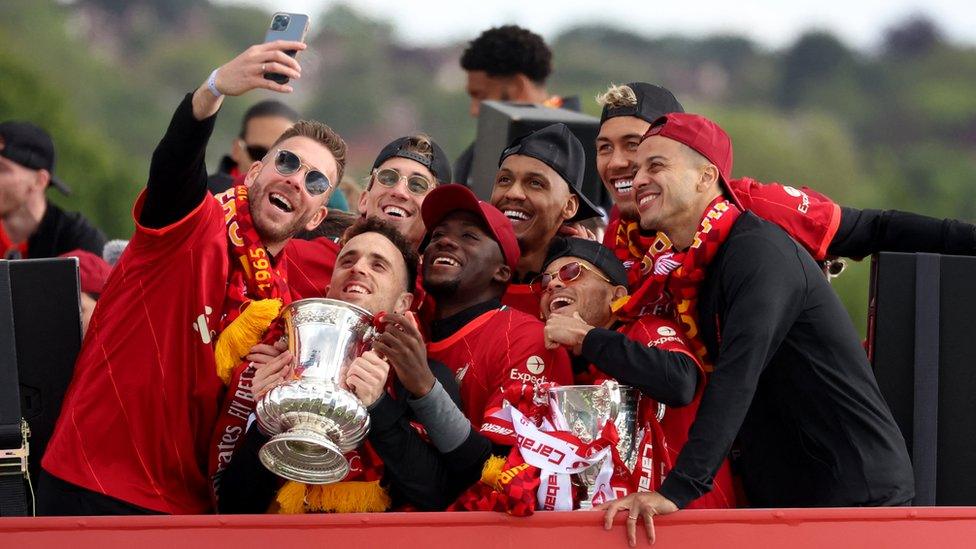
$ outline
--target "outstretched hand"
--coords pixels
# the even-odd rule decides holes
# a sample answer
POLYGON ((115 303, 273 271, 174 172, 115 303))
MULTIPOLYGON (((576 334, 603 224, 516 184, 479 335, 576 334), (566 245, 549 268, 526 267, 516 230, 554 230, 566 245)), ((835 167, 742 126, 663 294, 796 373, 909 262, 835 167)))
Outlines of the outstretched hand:
MULTIPOLYGON (((292 93, 293 87, 287 84, 281 84, 264 78, 264 73, 278 73, 293 79, 301 78, 301 67, 297 60, 284 52, 294 50, 301 51, 307 47, 301 42, 279 40, 252 46, 216 70, 215 83, 216 90, 224 95, 237 96, 254 89, 266 89, 283 93, 292 93)), ((208 86, 208 81, 204 81, 193 95, 193 113, 196 120, 203 120, 215 114, 219 108, 223 98, 214 96, 208 86)))
POLYGON ((637 521, 643 519, 649 545, 655 543, 656 537, 652 516, 669 514, 679 510, 675 504, 657 492, 642 492, 640 493, 632 493, 622 498, 599 505, 596 509, 605 511, 604 520, 604 527, 607 531, 612 529, 615 516, 620 511, 629 510, 626 526, 628 543, 630 547, 635 547, 637 542, 637 521))

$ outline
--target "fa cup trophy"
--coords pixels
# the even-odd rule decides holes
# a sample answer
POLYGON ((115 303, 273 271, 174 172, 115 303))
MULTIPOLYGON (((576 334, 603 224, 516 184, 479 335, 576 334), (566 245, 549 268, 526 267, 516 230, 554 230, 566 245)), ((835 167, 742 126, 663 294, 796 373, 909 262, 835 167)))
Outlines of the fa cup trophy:
POLYGON ((351 304, 331 299, 304 299, 292 303, 282 312, 289 349, 297 358, 297 371, 300 377, 278 386, 266 393, 256 406, 257 421, 263 432, 273 436, 259 451, 260 460, 270 470, 281 477, 310 484, 327 484, 342 480, 349 471, 349 464, 343 454, 356 448, 369 432, 369 414, 356 395, 340 387, 340 376, 351 361, 367 350, 375 335, 370 312, 351 304))
MULTIPOLYGON (((548 393, 550 420, 557 430, 569 432, 579 438, 581 442, 588 444, 597 439, 608 422, 614 423, 619 437, 616 447, 622 461, 632 472, 636 463, 640 438, 638 431, 638 407, 641 393, 634 387, 619 385, 616 381, 608 380, 599 385, 583 385, 550 387, 548 393)), ((580 490, 580 509, 591 509, 597 477, 603 465, 603 460, 572 476, 572 481, 580 490)), ((609 455, 604 460, 611 459, 609 455)))

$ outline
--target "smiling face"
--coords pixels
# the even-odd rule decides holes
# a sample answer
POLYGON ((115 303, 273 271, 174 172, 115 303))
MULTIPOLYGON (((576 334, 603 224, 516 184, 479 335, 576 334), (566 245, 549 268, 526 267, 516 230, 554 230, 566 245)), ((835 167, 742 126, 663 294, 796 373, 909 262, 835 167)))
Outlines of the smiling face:
POLYGON ((506 264, 500 247, 479 217, 472 212, 460 211, 448 215, 431 231, 429 243, 425 249, 423 263, 423 287, 435 297, 440 305, 442 300, 452 303, 462 302, 474 304, 502 295, 505 290, 505 285, 511 277, 511 270, 506 264))
POLYGON ((578 198, 571 192, 568 184, 558 173, 545 163, 532 157, 516 154, 506 158, 498 170, 490 201, 495 206, 511 221, 524 257, 537 250, 546 249, 562 224, 576 214, 578 207, 578 198))
POLYGON ((586 323, 598 327, 605 327, 610 324, 612 317, 610 306, 614 300, 626 295, 627 291, 624 286, 615 286, 596 274, 599 270, 593 264, 578 258, 568 256, 558 258, 546 266, 546 272, 553 275, 549 284, 543 291, 540 302, 542 314, 546 320, 554 315, 572 316, 577 311, 586 323), (575 280, 564 282, 556 275, 559 269, 572 262, 578 262, 586 266, 575 280))
POLYGON ((622 218, 628 220, 636 220, 638 216, 636 204, 633 199, 632 184, 637 171, 637 150, 643 135, 651 125, 646 120, 631 116, 617 116, 607 120, 601 125, 596 142, 596 159, 597 169, 602 182, 619 210, 622 218))
POLYGON ((403 256, 394 244, 382 234, 375 232, 365 232, 352 238, 343 246, 338 255, 326 297, 343 301, 360 306, 374 315, 381 311, 402 313, 408 310, 412 300, 412 294, 406 292, 408 272, 403 256))
POLYGON ((717 169, 694 151, 676 141, 655 134, 644 140, 638 148, 637 154, 639 169, 634 181, 634 198, 640 218, 640 226, 646 230, 664 231, 677 244, 676 235, 694 234, 705 208, 710 201, 721 193, 717 178, 717 169))
POLYGON ((273 252, 299 231, 315 229, 327 213, 326 205, 330 195, 334 192, 338 169, 334 156, 326 147, 309 138, 299 136, 290 138, 278 144, 262 162, 252 164, 245 181, 249 188, 249 201, 255 228, 265 245, 273 252), (310 195, 305 188, 305 177, 309 168, 303 167, 293 174, 281 175, 274 166, 274 151, 285 149, 296 154, 304 164, 325 174, 333 184, 329 190, 317 196, 310 195))
POLYGON ((368 217, 376 217, 392 225, 411 242, 416 246, 423 238, 426 230, 419 212, 424 199, 436 185, 437 179, 429 169, 414 160, 398 157, 393 157, 383 162, 376 170, 389 168, 397 170, 403 176, 394 187, 387 187, 377 182, 375 174, 371 177, 369 188, 361 194, 358 210, 368 217), (420 195, 409 192, 406 178, 412 175, 424 176, 432 184, 426 194, 420 195))

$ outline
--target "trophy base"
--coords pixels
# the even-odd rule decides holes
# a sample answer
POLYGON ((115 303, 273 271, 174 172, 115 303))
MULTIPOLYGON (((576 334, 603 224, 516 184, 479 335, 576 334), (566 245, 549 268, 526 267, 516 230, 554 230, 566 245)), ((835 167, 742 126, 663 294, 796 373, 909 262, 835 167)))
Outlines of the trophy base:
POLYGON ((339 447, 328 436, 313 429, 295 427, 271 438, 259 451, 259 459, 265 467, 277 475, 290 480, 311 484, 327 484, 340 481, 348 474, 350 466, 339 447))

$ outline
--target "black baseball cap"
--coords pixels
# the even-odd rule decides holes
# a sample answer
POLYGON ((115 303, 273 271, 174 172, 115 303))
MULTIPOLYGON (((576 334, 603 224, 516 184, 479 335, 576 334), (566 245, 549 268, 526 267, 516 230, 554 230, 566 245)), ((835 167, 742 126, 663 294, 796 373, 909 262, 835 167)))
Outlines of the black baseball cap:
POLYGON ((574 222, 594 217, 601 216, 600 210, 582 193, 582 184, 585 171, 585 154, 581 142, 564 123, 556 123, 517 138, 503 151, 499 159, 499 167, 508 156, 519 154, 534 158, 549 166, 566 181, 570 189, 579 199, 578 211, 569 221, 574 222))
POLYGON ((71 195, 71 189, 62 181, 54 176, 55 153, 53 141, 48 133, 39 127, 29 122, 13 121, 0 122, 0 137, 5 145, 0 150, 0 155, 26 168, 36 170, 44 169, 50 173, 50 183, 61 192, 66 195, 71 195))
POLYGON ((378 168, 382 163, 391 158, 397 157, 409 159, 417 162, 429 169, 436 178, 439 185, 452 182, 452 171, 450 162, 445 153, 438 144, 431 139, 432 159, 427 159, 424 155, 402 149, 413 136, 406 136, 397 139, 388 144, 381 150, 373 164, 372 170, 378 168))
POLYGON ((670 90, 656 85, 642 82, 635 82, 626 84, 634 93, 636 97, 636 105, 632 106, 613 107, 605 105, 601 114, 601 126, 607 119, 622 116, 633 116, 649 122, 653 122, 663 115, 674 112, 685 113, 683 107, 670 90))
POLYGON ((595 241, 573 237, 558 237, 553 240, 548 251, 543 267, 543 271, 555 260, 564 257, 571 257, 584 260, 592 264, 604 274, 613 285, 627 286, 628 282, 626 268, 610 249, 595 241))

